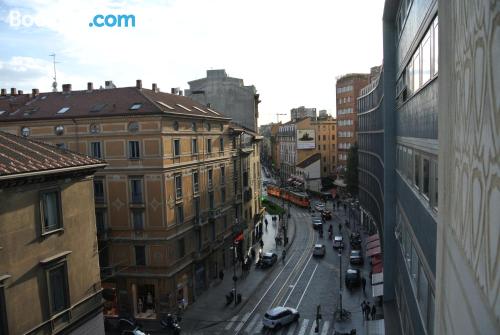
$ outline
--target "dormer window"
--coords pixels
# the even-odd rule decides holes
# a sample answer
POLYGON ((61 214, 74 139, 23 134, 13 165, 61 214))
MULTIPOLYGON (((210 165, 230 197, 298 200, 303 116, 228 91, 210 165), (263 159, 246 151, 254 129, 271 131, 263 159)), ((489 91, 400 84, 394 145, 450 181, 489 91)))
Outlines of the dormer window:
POLYGON ((21 135, 24 137, 26 137, 30 135, 30 128, 26 127, 22 127, 21 130, 21 135))
POLYGON ((130 122, 128 126, 128 130, 131 132, 137 132, 139 130, 139 126, 138 122, 130 122))
POLYGON ((141 108, 142 107, 142 103, 135 103, 128 109, 133 110, 137 110, 141 108))
POLYGON ((180 130, 179 129, 179 125, 178 121, 174 121, 173 124, 173 129, 176 131, 180 130))
POLYGON ((67 112, 69 109, 70 111, 70 107, 64 107, 60 109, 57 113, 58 114, 63 114, 67 112))
POLYGON ((63 125, 59 125, 54 128, 56 136, 57 135, 62 135, 64 132, 64 127, 63 125))

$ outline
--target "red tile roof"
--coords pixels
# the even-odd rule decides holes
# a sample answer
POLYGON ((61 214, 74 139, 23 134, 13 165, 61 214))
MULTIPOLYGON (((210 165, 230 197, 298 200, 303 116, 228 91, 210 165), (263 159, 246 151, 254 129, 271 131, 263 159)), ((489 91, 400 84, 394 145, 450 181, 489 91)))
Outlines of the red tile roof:
POLYGON ((60 119, 82 117, 116 116, 139 115, 162 115, 166 114, 177 115, 186 115, 206 118, 229 119, 221 113, 196 102, 188 97, 141 88, 131 87, 100 89, 88 91, 86 90, 66 92, 57 92, 41 93, 35 97, 31 95, 13 96, 0 96, 0 111, 7 111, 0 114, 0 122, 5 121, 60 119), (63 114, 56 113, 66 106, 70 108, 63 114), (130 110, 134 104, 141 104, 138 109, 130 110), (100 107, 99 111, 92 111, 100 107))
POLYGON ((5 132, 0 132, 0 180, 4 177, 14 178, 22 174, 43 171, 52 171, 56 172, 60 169, 83 166, 96 165, 97 168, 106 165, 103 161, 84 155, 67 150, 58 148, 48 144, 10 134, 5 132))

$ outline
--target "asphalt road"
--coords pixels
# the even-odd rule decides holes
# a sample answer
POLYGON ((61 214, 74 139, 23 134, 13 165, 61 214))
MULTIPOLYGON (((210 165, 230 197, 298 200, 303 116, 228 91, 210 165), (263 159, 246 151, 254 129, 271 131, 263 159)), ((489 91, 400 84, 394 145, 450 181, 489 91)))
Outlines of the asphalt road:
MULTIPOLYGON (((333 334, 336 330, 345 332, 353 328, 357 328, 357 334, 364 334, 360 304, 365 298, 360 288, 350 291, 343 288, 343 308, 351 312, 351 319, 344 322, 336 322, 333 316, 339 301, 339 269, 340 265, 338 253, 332 247, 332 241, 328 239, 327 227, 331 222, 335 233, 338 234, 338 223, 341 219, 336 216, 326 224, 324 238, 320 239, 318 233, 312 229, 311 214, 306 210, 292 206, 291 211, 292 220, 296 223, 296 235, 295 240, 288 252, 285 263, 280 261, 267 271, 273 272, 259 287, 242 310, 228 322, 215 325, 206 331, 212 334, 269 334, 273 333, 294 335, 315 334, 317 305, 320 305, 321 317, 318 334, 322 335, 333 334), (277 332, 262 328, 262 318, 266 311, 275 306, 286 306, 296 308, 300 313, 299 321, 286 326, 277 332), (322 258, 312 257, 312 248, 315 243, 326 244, 326 256, 322 258)), ((342 255, 342 281, 349 262, 349 252, 347 232, 343 230, 346 247, 342 255)))

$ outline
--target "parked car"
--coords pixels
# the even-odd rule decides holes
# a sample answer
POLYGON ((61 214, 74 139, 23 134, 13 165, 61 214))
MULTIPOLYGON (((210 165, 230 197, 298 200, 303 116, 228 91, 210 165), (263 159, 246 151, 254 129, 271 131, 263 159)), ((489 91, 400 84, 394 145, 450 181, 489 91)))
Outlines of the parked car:
POLYGON ((265 313, 263 320, 264 327, 274 329, 278 329, 285 325, 293 322, 298 320, 300 316, 299 312, 296 309, 288 307, 279 306, 273 308, 265 313))
POLYGON ((361 245, 362 241, 361 238, 360 233, 354 232, 350 234, 350 242, 351 248, 356 249, 361 249, 361 245))
POLYGON ((266 253, 263 253, 261 258, 260 260, 262 269, 263 268, 270 267, 276 263, 277 261, 277 254, 269 252, 265 252, 266 253))
POLYGON ((330 220, 332 219, 332 215, 330 211, 325 209, 325 210, 322 211, 322 218, 325 220, 330 220))
POLYGON ((313 229, 318 230, 319 230, 323 229, 323 225, 322 220, 318 218, 314 218, 312 221, 312 225, 313 229))
POLYGON ((333 248, 335 249, 344 248, 343 237, 340 235, 336 235, 335 237, 334 235, 333 248))
POLYGON ((315 244, 313 250, 313 256, 322 257, 324 257, 326 253, 326 249, 325 245, 321 244, 315 244))
POLYGON ((361 250, 351 250, 350 259, 350 264, 353 265, 363 265, 364 262, 362 252, 361 250))
POLYGON ((345 276, 345 284, 348 289, 352 289, 353 288, 361 285, 361 276, 360 271, 361 270, 357 269, 348 268, 346 271, 345 276))

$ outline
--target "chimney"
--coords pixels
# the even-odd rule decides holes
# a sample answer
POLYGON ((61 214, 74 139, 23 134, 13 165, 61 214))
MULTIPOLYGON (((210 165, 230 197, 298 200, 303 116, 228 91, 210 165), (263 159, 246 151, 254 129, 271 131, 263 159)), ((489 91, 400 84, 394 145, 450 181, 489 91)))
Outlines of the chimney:
POLYGON ((137 81, 136 79, 136 88, 138 89, 142 89, 142 80, 138 79, 137 81))
POLYGON ((180 88, 178 87, 174 88, 171 88, 171 94, 178 95, 180 90, 180 88))
POLYGON ((7 92, 8 91, 4 88, 2 88, 1 91, 1 96, 6 96, 7 92))
POLYGON ((158 84, 154 83, 153 82, 152 87, 153 92, 157 92, 157 85, 158 84))
POLYGON ((178 91, 178 95, 183 96, 183 92, 184 91, 180 90, 178 91))
POLYGON ((17 94, 16 88, 11 88, 11 95, 14 96, 17 94))
POLYGON ((18 95, 22 95, 23 94, 23 90, 19 90, 18 93, 18 95))
POLYGON ((93 84, 92 82, 88 82, 87 85, 87 90, 89 91, 93 91, 93 84))
POLYGON ((71 84, 64 84, 62 85, 63 91, 63 92, 70 93, 71 91, 71 84))
POLYGON ((34 97, 39 95, 39 89, 33 88, 32 91, 32 96, 34 97))

